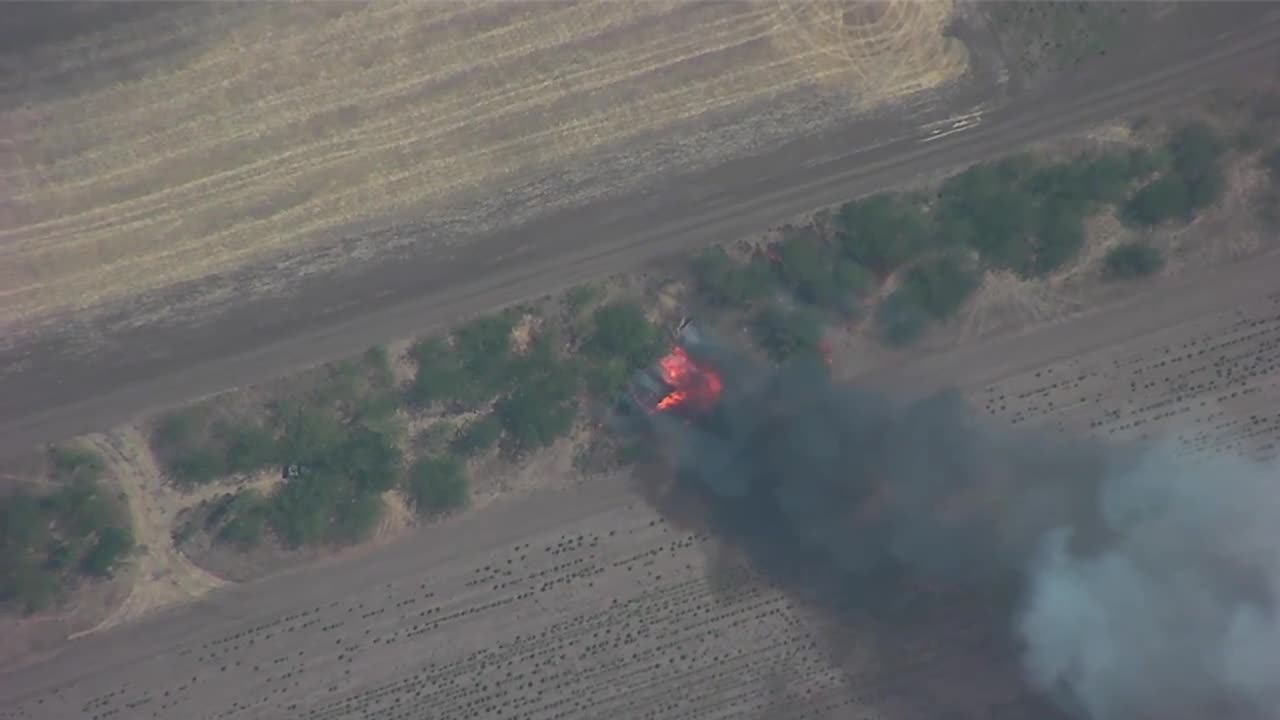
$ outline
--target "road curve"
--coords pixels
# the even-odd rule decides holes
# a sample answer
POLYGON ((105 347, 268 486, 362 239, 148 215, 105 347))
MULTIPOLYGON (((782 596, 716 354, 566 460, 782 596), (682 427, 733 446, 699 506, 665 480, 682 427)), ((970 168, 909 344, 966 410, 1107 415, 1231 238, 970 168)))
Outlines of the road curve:
POLYGON ((407 256, 387 259, 339 277, 300 279, 291 295, 230 306, 206 321, 151 325, 114 332, 86 352, 54 335, 0 353, 0 455, 63 439, 238 386, 264 381, 297 367, 336 359, 381 342, 445 325, 463 316, 538 297, 586 280, 631 268, 655 258, 756 232, 782 219, 860 195, 903 184, 922 175, 997 156, 1031 142, 1078 131, 1120 116, 1176 103, 1210 87, 1248 78, 1280 59, 1280 11, 1262 5, 1229 23, 1230 29, 1204 28, 1202 37, 1184 44, 1150 39, 1058 83, 1022 95, 986 112, 980 124, 934 138, 916 128, 929 120, 944 120, 946 113, 906 125, 900 118, 873 119, 670 182, 641 196, 617 199, 562 213, 477 240, 451 256, 407 256))

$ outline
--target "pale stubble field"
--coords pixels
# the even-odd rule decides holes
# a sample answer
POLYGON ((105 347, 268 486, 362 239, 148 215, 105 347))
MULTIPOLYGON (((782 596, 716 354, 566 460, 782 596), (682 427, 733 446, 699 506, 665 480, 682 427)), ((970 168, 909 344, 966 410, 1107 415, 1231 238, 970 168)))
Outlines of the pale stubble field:
MULTIPOLYGON (((550 210, 606 191, 607 181, 589 182, 597 160, 635 151, 635 162, 623 162, 632 181, 680 169, 643 151, 641 140, 665 133, 667 143, 702 130, 698 144, 681 158, 692 164, 750 154, 753 144, 811 131, 829 121, 944 85, 965 72, 964 46, 943 34, 955 10, 951 2, 898 2, 854 7, 832 4, 646 2, 546 3, 271 4, 170 11, 162 19, 129 23, 38 50, 0 86, 0 184, 7 196, 0 206, 0 322, 13 328, 222 272, 389 222, 423 218, 493 226, 514 218, 494 217, 495 200, 519 187, 537 186, 537 206, 550 210), (824 98, 823 112, 780 106, 798 94, 824 98), (50 88, 77 76, 94 80, 61 94, 50 88)), ((327 263, 356 263, 389 248, 356 245, 348 257, 327 256, 327 263)))

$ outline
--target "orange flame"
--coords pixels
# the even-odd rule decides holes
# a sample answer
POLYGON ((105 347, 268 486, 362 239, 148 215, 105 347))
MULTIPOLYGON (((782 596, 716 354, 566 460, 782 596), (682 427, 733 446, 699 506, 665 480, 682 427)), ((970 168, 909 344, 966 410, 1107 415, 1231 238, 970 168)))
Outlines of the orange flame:
POLYGON ((703 410, 709 409, 718 399, 723 389, 723 382, 715 371, 694 361, 682 347, 676 346, 671 353, 659 360, 662 379, 674 389, 657 404, 657 409, 666 410, 687 405, 703 410))

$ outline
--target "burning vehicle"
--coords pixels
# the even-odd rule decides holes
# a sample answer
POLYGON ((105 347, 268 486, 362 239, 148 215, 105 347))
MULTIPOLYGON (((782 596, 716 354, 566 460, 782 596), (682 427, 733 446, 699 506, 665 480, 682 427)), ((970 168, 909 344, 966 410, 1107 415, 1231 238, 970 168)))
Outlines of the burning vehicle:
POLYGON ((706 360, 697 357, 697 351, 706 344, 706 337, 689 318, 684 318, 674 334, 672 350, 653 365, 640 371, 633 377, 624 402, 623 412, 645 416, 655 413, 667 413, 686 417, 707 414, 716 407, 723 392, 724 383, 719 371, 706 360))

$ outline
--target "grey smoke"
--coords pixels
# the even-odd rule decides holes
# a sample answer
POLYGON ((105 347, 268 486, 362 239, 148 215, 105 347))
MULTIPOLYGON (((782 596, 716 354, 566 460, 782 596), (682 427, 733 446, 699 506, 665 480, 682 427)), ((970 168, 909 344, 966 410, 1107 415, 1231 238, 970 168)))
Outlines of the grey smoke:
POLYGON ((718 413, 692 425, 659 416, 653 429, 674 452, 680 470, 741 520, 747 531, 819 556, 853 580, 893 567, 923 582, 956 587, 1006 584, 1019 590, 1018 610, 1009 623, 1022 642, 1027 680, 1073 713, 1092 720, 1263 719, 1280 717, 1280 476, 1273 467, 1235 458, 1186 459, 1169 446, 1125 448, 1040 433, 1003 431, 978 421, 954 393, 902 406, 877 391, 831 384, 820 366, 795 364, 776 371, 761 369, 725 351, 702 348, 698 352, 725 372, 727 392, 718 413))

